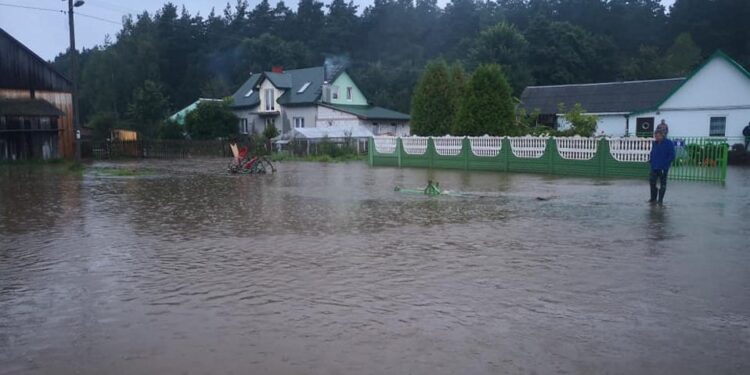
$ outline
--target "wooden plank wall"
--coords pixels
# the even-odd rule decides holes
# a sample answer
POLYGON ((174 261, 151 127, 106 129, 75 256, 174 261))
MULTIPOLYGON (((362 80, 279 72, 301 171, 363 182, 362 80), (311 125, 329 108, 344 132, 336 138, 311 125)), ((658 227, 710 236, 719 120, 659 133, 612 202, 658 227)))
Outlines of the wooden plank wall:
MULTIPOLYGON (((73 112, 72 97, 71 93, 62 92, 40 91, 36 91, 35 98, 46 100, 65 113, 65 115, 61 116, 58 121, 59 156, 65 158, 73 158, 75 154, 74 143, 74 137, 75 135, 73 121, 73 112)), ((27 90, 0 89, 0 98, 8 98, 12 99, 23 98, 31 98, 31 92, 27 90)))

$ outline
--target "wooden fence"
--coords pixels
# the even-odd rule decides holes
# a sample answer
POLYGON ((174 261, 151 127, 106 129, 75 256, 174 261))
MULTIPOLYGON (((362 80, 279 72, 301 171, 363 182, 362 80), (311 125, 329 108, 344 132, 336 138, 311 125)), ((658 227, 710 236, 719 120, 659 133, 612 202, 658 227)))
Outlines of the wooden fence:
POLYGON ((137 158, 157 158, 164 159, 175 158, 173 159, 196 157, 228 157, 232 155, 229 146, 229 142, 225 140, 194 141, 190 140, 168 140, 150 141, 139 140, 135 141, 86 142, 82 144, 83 156, 98 159, 137 158))

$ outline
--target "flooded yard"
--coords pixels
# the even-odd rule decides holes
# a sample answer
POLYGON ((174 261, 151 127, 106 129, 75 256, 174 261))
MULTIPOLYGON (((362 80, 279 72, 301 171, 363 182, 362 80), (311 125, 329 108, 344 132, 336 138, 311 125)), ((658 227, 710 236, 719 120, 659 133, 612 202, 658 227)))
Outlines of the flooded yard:
POLYGON ((366 163, 281 163, 275 176, 228 176, 225 159, 101 163, 79 175, 0 165, 0 374, 604 374, 750 374, 750 169, 729 169, 726 185, 670 181, 664 209, 647 206, 648 182, 512 174, 367 167, 366 163), (440 182, 442 188, 471 194, 434 197, 394 192, 394 186, 422 187, 429 178, 440 182), (96 173, 110 167, 136 169, 145 173, 96 173))

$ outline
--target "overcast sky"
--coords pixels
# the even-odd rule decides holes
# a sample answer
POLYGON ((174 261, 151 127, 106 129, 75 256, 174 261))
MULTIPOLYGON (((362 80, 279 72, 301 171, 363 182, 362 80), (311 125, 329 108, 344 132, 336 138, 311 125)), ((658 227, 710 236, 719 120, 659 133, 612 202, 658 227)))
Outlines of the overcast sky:
MULTIPOLYGON (((61 11, 67 9, 67 0, 0 0, 0 26, 42 57, 50 60, 66 49, 69 43, 67 17, 61 11), (29 9, 6 6, 7 4, 18 6, 45 8, 52 10, 29 9)), ((76 16, 76 45, 78 49, 102 44, 108 33, 113 39, 120 27, 119 23, 123 15, 141 13, 144 9, 153 12, 160 8, 167 0, 130 0, 126 1, 110 0, 86 0, 84 5, 76 10, 81 14, 76 16), (93 19, 84 15, 97 17, 101 19, 93 19)), ((179 8, 184 4, 191 14, 199 13, 204 16, 208 14, 213 6, 219 14, 226 6, 227 0, 172 0, 179 8)), ((371 0, 354 0, 360 7, 360 11, 373 2, 371 0)), ((297 0, 287 0, 287 6, 296 7, 297 0)), ((664 5, 668 7, 676 0, 661 0, 664 5)), ((252 9, 260 0, 249 0, 252 9)), ((438 4, 442 6, 449 0, 438 0, 438 4)), ((277 0, 270 0, 274 6, 277 0)), ((231 0, 233 5, 237 0, 231 0)))

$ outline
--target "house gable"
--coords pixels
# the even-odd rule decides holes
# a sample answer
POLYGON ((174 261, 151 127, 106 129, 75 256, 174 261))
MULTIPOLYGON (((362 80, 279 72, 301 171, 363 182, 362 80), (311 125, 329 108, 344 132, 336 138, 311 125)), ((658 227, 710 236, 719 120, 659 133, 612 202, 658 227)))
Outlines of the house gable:
POLYGON ((332 89, 334 87, 338 87, 338 98, 334 99, 332 96, 330 101, 332 104, 351 105, 367 105, 367 99, 351 78, 346 72, 341 72, 331 85, 332 89), (352 87, 352 92, 351 99, 347 99, 347 88, 352 87))
POLYGON ((281 89, 277 88, 270 79, 261 79, 258 91, 259 99, 259 104, 258 111, 263 112, 275 111, 279 111, 280 107, 277 101, 284 93, 281 89), (266 90, 270 90, 268 89, 273 90, 273 102, 268 105, 267 104, 266 90))
POLYGON ((689 109, 699 108, 714 109, 742 107, 750 108, 750 73, 737 63, 723 53, 719 51, 700 67, 669 95, 663 101, 657 108, 660 110, 689 109))

